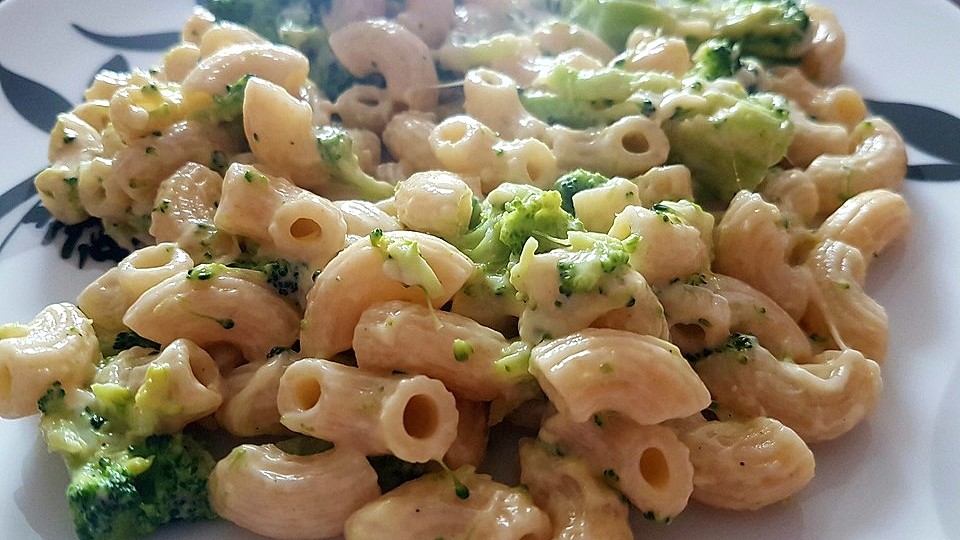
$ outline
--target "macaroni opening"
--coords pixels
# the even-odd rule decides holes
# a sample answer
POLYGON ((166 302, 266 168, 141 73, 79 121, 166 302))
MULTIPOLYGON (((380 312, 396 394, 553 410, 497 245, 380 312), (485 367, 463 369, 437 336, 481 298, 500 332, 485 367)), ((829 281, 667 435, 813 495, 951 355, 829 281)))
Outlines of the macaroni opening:
POLYGON ((626 133, 621 139, 621 145, 628 152, 636 154, 642 154, 650 150, 650 144, 644 133, 637 131, 626 133))
POLYGON ((462 122, 448 122, 440 125, 437 133, 440 139, 449 143, 454 144, 459 142, 465 138, 468 134, 467 126, 462 122))
POLYGON ((167 246, 152 246, 148 248, 141 249, 135 252, 135 256, 131 257, 129 262, 135 269, 147 269, 160 268, 172 262, 173 260, 174 248, 167 246))
POLYGON ((301 411, 306 411, 311 409, 317 405, 322 395, 322 387, 320 381, 314 378, 305 378, 297 382, 293 392, 293 396, 297 408, 301 411))
POLYGON ((706 348, 706 334, 704 328, 697 324, 675 324, 670 326, 669 333, 671 341, 675 344, 683 351, 700 351, 706 348))
POLYGON ((314 220, 307 218, 298 218, 290 225, 289 230, 292 237, 298 240, 311 240, 320 236, 322 232, 322 229, 319 223, 314 220))
POLYGON ((659 448, 652 447, 644 450, 639 461, 639 466, 640 474, 649 485, 655 489, 662 489, 666 487, 670 479, 670 474, 669 465, 664 454, 659 448))
POLYGON ((226 373, 246 362, 241 351, 235 344, 224 341, 216 341, 209 343, 198 343, 213 359, 221 373, 226 373))
POLYGON ((408 435, 416 439, 424 439, 433 435, 438 426, 439 418, 437 407, 433 400, 429 397, 423 394, 419 394, 411 397, 405 406, 403 413, 403 426, 408 435))

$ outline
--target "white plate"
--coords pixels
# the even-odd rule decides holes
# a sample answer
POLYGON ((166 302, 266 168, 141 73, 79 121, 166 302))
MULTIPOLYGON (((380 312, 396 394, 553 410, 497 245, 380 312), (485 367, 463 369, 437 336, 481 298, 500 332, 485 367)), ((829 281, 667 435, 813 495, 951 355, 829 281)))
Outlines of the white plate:
MULTIPOLYGON (((868 288, 888 310, 892 332, 889 359, 884 367, 885 390, 879 408, 871 419, 840 440, 816 446, 817 476, 806 490, 785 502, 755 513, 724 513, 693 504, 670 526, 637 522, 638 537, 664 539, 680 538, 877 539, 921 538, 931 540, 960 537, 960 425, 956 420, 954 393, 960 388, 960 290, 957 274, 960 264, 960 120, 934 115, 932 120, 913 111, 899 124, 913 144, 910 154, 911 171, 948 177, 941 181, 907 181, 904 191, 914 212, 914 228, 908 241, 888 251, 874 265, 868 288)), ((49 104, 77 103, 93 74, 103 66, 147 66, 156 61, 159 50, 138 50, 138 43, 165 43, 190 10, 191 1, 110 1, 6 0, 0 4, 0 165, 0 322, 27 321, 47 303, 71 299, 106 266, 89 261, 79 270, 76 256, 64 261, 59 254, 67 236, 62 232, 45 245, 46 225, 34 225, 36 198, 28 195, 30 177, 46 165, 47 128, 53 122, 49 104)), ((844 78, 871 100, 917 104, 960 117, 960 73, 955 56, 960 50, 960 9, 946 0, 822 0, 836 11, 848 34, 848 52, 844 78)), ((67 477, 59 457, 48 455, 36 429, 36 418, 0 422, 0 538, 74 538, 63 493, 67 477)), ((163 538, 254 538, 224 524, 177 526, 158 535, 163 538)))

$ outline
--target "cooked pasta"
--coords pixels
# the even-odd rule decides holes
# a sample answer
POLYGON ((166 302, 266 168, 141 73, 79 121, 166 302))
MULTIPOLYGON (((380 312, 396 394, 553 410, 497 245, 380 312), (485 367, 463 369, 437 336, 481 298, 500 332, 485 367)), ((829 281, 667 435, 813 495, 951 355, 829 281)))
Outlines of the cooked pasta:
POLYGON ((39 411, 49 447, 65 454, 73 482, 120 455, 131 478, 163 459, 129 454, 159 436, 204 442, 223 432, 234 448, 192 484, 211 512, 256 533, 278 538, 631 539, 630 511, 660 522, 675 519, 692 499, 723 509, 752 510, 784 500, 808 485, 816 467, 809 443, 840 437, 868 418, 880 398, 889 337, 887 313, 864 289, 870 261, 907 232, 911 217, 907 199, 896 193, 906 174, 905 143, 890 122, 870 115, 858 91, 837 85, 845 36, 830 11, 801 3, 763 3, 781 24, 731 11, 729 3, 662 1, 635 5, 654 22, 641 24, 618 2, 562 2, 333 0, 321 11, 313 1, 231 22, 213 1, 193 13, 157 69, 98 74, 75 109, 61 113, 50 135, 49 166, 34 179, 43 205, 63 224, 99 218, 107 234, 132 252, 83 291, 76 303, 47 306, 31 323, 0 326, 0 417, 19 418, 39 411), (477 472, 503 456, 488 454, 504 420, 521 430, 519 487, 477 472))

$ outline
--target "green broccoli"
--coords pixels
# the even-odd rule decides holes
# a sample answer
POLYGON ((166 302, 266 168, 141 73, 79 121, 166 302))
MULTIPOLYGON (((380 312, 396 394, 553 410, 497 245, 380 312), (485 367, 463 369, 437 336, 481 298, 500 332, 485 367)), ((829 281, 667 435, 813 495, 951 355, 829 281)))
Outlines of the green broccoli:
POLYGON ((377 473, 378 479, 378 484, 382 492, 385 493, 398 487, 405 482, 421 477, 426 473, 426 463, 413 463, 402 460, 392 455, 382 455, 380 456, 371 456, 367 458, 368 461, 377 473))
POLYGON ((66 390, 55 382, 37 403, 42 415, 40 425, 49 449, 61 454, 70 474, 66 495, 77 534, 80 539, 124 539, 142 537, 171 521, 190 521, 216 518, 207 496, 206 481, 215 464, 214 457, 196 440, 188 434, 154 435, 150 415, 141 415, 134 409, 132 392, 109 384, 93 390, 66 390))
POLYGON ((679 111, 662 126, 670 142, 669 163, 683 163, 690 169, 694 182, 696 197, 706 201, 728 201, 741 189, 754 190, 762 180, 769 169, 780 162, 793 138, 794 130, 785 99, 774 94, 735 95, 731 93, 711 92, 705 95, 701 108, 679 111))
POLYGON ((160 344, 147 339, 132 331, 125 331, 117 334, 113 342, 112 347, 114 351, 120 351, 136 347, 142 347, 151 349, 160 350, 160 344))
POLYGON ((559 191, 545 191, 530 185, 504 184, 490 192, 480 206, 478 223, 460 238, 451 239, 452 243, 489 274, 501 274, 512 263, 516 262, 528 238, 536 238, 543 251, 567 245, 566 238, 569 231, 583 231, 583 225, 572 215, 562 208, 563 198, 559 191))
POLYGON ((273 287, 280 296, 296 296, 299 291, 302 272, 306 272, 307 268, 305 263, 293 263, 284 259, 268 259, 253 257, 230 262, 229 267, 257 270, 266 278, 266 283, 273 287))
POLYGON ((233 84, 227 86, 225 93, 213 96, 214 105, 213 116, 218 122, 231 122, 241 118, 243 110, 243 101, 246 87, 251 75, 246 75, 233 84))
POLYGON ((693 49, 706 40, 712 38, 725 38, 740 45, 742 55, 756 57, 766 62, 781 63, 794 63, 799 61, 810 26, 809 18, 798 0, 724 0, 717 2, 693 2, 686 0, 668 0, 664 2, 629 0, 581 0, 568 5, 566 13, 575 22, 593 31, 617 50, 622 50, 629 35, 637 26, 667 35, 684 38, 693 49), (684 25, 679 23, 688 20, 698 20, 702 25, 684 25))
POLYGON ((560 277, 559 293, 568 296, 577 293, 585 293, 597 290, 602 277, 607 274, 612 274, 623 268, 629 267, 630 257, 636 250, 640 240, 639 236, 631 235, 622 240, 603 234, 578 233, 570 238, 575 241, 571 246, 571 251, 556 264, 560 277))
POLYGON ((608 182, 609 178, 601 174, 587 171, 583 169, 578 169, 567 173, 560 177, 554 184, 554 189, 560 193, 563 201, 561 207, 570 214, 575 215, 575 210, 573 204, 573 196, 582 191, 602 186, 608 182))
POLYGON ((655 111, 652 101, 637 91, 643 86, 649 86, 649 82, 633 73, 614 68, 591 70, 578 70, 566 65, 557 65, 539 83, 538 87, 522 90, 520 97, 523 105, 531 114, 551 124, 559 123, 575 129, 582 129, 610 124, 625 116, 638 114, 651 115, 655 111))
POLYGON ((100 457, 73 471, 66 493, 77 534, 80 539, 124 539, 145 536, 164 524, 174 521, 192 521, 216 518, 207 496, 207 479, 215 464, 212 456, 189 435, 179 434, 154 436, 113 455, 100 457))
POLYGON ((353 150, 353 139, 345 129, 331 125, 325 125, 317 131, 317 146, 324 164, 330 174, 330 181, 349 186, 356 191, 359 197, 367 200, 378 201, 391 197, 394 192, 394 186, 386 182, 377 180, 365 173, 360 167, 358 159, 353 150))
POLYGON ((729 78, 734 76, 739 70, 741 66, 740 57, 740 44, 733 42, 728 39, 712 38, 700 44, 692 56, 694 65, 690 73, 706 80, 714 80, 720 78, 729 78))
POLYGON ((418 242, 414 240, 386 237, 381 229, 376 228, 369 235, 371 245, 379 250, 385 259, 385 270, 406 285, 419 287, 431 298, 438 296, 442 293, 443 287, 438 277, 427 261, 421 255, 418 242))

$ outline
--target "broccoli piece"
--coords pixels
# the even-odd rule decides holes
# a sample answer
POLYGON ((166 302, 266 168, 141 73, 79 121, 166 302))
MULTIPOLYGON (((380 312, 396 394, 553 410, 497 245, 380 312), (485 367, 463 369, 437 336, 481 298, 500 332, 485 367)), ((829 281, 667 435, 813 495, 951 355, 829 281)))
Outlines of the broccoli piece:
POLYGON ((566 238, 569 231, 581 231, 584 227, 577 219, 562 208, 563 198, 559 191, 544 191, 532 186, 513 184, 504 184, 491 192, 481 204, 478 223, 460 238, 452 239, 452 243, 456 246, 489 274, 501 274, 512 263, 516 262, 528 238, 536 238, 543 251, 567 245, 566 238))
POLYGON ((636 250, 640 240, 639 236, 631 235, 622 240, 603 234, 578 233, 570 238, 575 241, 570 252, 556 264, 560 277, 560 293, 568 297, 575 293, 585 293, 597 290, 601 279, 606 274, 611 274, 629 266, 631 256, 636 250))
POLYGON ((727 39, 713 38, 706 41, 699 46, 692 56, 694 65, 690 73, 706 80, 714 80, 720 78, 729 78, 734 76, 739 70, 741 66, 740 57, 740 44, 727 39))
POLYGON ((686 0, 669 0, 658 2, 643 2, 635 0, 582 0, 568 5, 566 12, 573 21, 595 32, 613 48, 623 50, 628 35, 638 26, 657 32, 686 39, 691 48, 696 48, 703 40, 711 38, 725 38, 740 45, 742 54, 775 63, 794 63, 799 61, 805 39, 810 28, 809 18, 798 0, 725 0, 718 2, 693 2, 686 0), (690 19, 706 24, 708 31, 692 33, 690 25, 679 24, 690 19))
POLYGON ((645 81, 635 74, 620 69, 612 68, 593 70, 578 70, 566 65, 561 65, 552 69, 540 83, 542 87, 523 90, 520 96, 522 105, 533 115, 549 123, 559 123, 575 129, 582 129, 595 126, 608 125, 625 116, 638 114, 651 115, 654 111, 653 102, 636 92, 645 81))
POLYGON ((245 75, 233 84, 227 86, 225 93, 213 96, 214 105, 213 116, 218 122, 231 122, 238 119, 242 116, 244 95, 247 83, 252 75, 245 75))
POLYGON ((690 169, 694 180, 696 196, 705 201, 728 201, 741 189, 754 190, 770 168, 780 162, 793 138, 794 130, 784 98, 770 94, 734 95, 728 93, 712 92, 704 95, 704 105, 701 109, 680 111, 662 125, 670 142, 669 163, 683 163, 690 169))
POLYGON ((124 539, 141 537, 172 521, 189 521, 215 518, 207 497, 207 479, 215 464, 213 457, 199 442, 187 434, 155 435, 156 421, 154 416, 138 408, 136 398, 129 389, 112 384, 96 384, 89 389, 67 390, 57 381, 37 402, 42 415, 40 425, 49 450, 60 454, 70 474, 66 495, 79 539, 124 539))
POLYGON ((420 253, 418 243, 414 240, 392 238, 386 237, 381 229, 377 228, 372 231, 369 236, 371 245, 379 250, 386 261, 385 270, 399 281, 409 286, 417 286, 424 290, 429 297, 436 297, 442 293, 443 287, 437 275, 420 253))
POLYGON ((207 479, 215 464, 213 457, 187 434, 153 436, 138 444, 111 455, 103 455, 73 470, 66 493, 77 535, 81 539, 127 539, 145 536, 170 521, 191 521, 216 518, 207 497, 207 479))
POLYGON ((142 347, 151 349, 160 350, 161 348, 160 344, 145 338, 132 331, 125 331, 117 334, 112 345, 114 351, 120 351, 136 347, 142 347))
POLYGON ((590 172, 582 169, 578 169, 562 175, 554 184, 554 189, 560 193, 562 198, 562 203, 561 207, 570 214, 575 215, 573 203, 573 196, 582 191, 602 186, 608 182, 609 178, 598 173, 590 172))
POLYGON ((323 162, 330 174, 330 179, 334 182, 347 185, 356 190, 360 198, 373 201, 383 200, 393 195, 394 191, 394 186, 386 182, 376 180, 361 170, 358 159, 352 149, 353 139, 345 129, 336 126, 325 125, 317 133, 317 145, 323 162))
POLYGON ((801 3, 796 0, 729 0, 720 5, 721 18, 715 27, 716 34, 739 43, 743 55, 756 57, 768 62, 795 62, 799 60, 805 38, 810 28, 810 20, 801 3))
POLYGON ((378 479, 378 484, 382 492, 385 493, 392 490, 406 482, 423 476, 426 472, 426 463, 413 463, 402 460, 392 455, 382 455, 380 456, 369 456, 367 459, 377 473, 378 479))
POLYGON ((228 21, 244 25, 267 39, 274 41, 278 40, 278 27, 283 9, 292 3, 290 0, 278 0, 274 1, 258 0, 207 0, 201 3, 219 20, 228 21))
POLYGON ((306 265, 302 263, 293 263, 284 259, 263 260, 254 258, 247 260, 240 260, 230 263, 229 267, 241 268, 255 270, 263 274, 268 284, 275 289, 280 296, 295 296, 299 291, 301 271, 306 269, 306 265))

